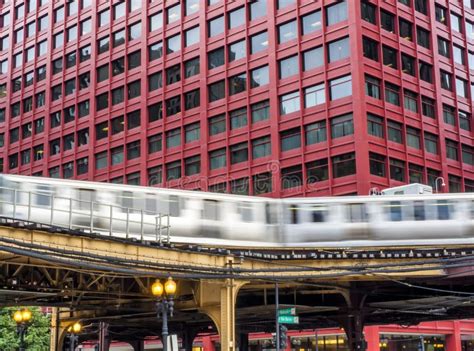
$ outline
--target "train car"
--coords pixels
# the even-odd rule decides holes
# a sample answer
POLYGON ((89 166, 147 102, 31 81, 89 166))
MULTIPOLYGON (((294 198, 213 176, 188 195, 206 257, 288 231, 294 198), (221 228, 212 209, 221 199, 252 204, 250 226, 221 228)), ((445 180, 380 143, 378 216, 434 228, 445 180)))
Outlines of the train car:
POLYGON ((211 243, 226 245, 233 243, 242 246, 254 245, 263 246, 281 241, 276 212, 279 204, 276 200, 264 198, 136 186, 12 175, 0 175, 0 186, 1 212, 3 216, 66 227, 87 229, 92 227, 96 231, 115 235, 141 238, 142 233, 145 239, 155 240, 159 214, 169 216, 163 224, 171 227, 173 242, 207 244, 211 243))
POLYGON ((168 232, 158 232, 160 217, 163 225, 169 227, 171 242, 223 247, 322 247, 401 246, 440 244, 474 244, 474 194, 439 194, 332 197, 278 199, 126 185, 10 175, 0 175, 0 212, 1 216, 122 237, 130 237, 147 240, 161 240, 168 232))

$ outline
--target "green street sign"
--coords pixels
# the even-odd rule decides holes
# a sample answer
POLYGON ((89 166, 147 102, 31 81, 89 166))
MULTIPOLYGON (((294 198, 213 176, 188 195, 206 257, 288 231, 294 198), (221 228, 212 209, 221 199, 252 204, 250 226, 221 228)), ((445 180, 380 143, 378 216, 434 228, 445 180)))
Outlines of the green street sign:
POLYGON ((283 309, 279 309, 278 311, 278 315, 281 316, 292 316, 296 315, 296 308, 287 308, 283 309))
POLYGON ((297 316, 292 316, 284 315, 278 317, 278 323, 283 324, 299 324, 299 317, 297 316))

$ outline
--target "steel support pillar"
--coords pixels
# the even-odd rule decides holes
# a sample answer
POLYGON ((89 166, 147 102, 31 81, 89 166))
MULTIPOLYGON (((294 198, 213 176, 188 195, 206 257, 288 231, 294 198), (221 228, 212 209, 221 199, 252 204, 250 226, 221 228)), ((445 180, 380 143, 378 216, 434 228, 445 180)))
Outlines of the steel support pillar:
POLYGON ((238 291, 247 282, 237 281, 233 279, 227 279, 218 282, 214 281, 200 281, 197 293, 198 294, 199 310, 209 316, 215 324, 218 330, 220 338, 222 351, 236 351, 237 343, 235 329, 235 307, 238 291))
POLYGON ((108 336, 108 323, 104 322, 99 322, 99 351, 109 351, 110 344, 110 340, 108 336))
POLYGON ((249 348, 248 334, 246 333, 239 333, 239 351, 247 351, 249 348))
POLYGON ((134 340, 130 341, 126 341, 133 347, 134 351, 144 351, 145 349, 145 345, 144 340, 134 340))
POLYGON ((193 343, 195 338, 197 334, 195 331, 187 327, 185 327, 183 328, 184 332, 182 334, 182 348, 186 351, 192 351, 193 347, 193 343))
POLYGON ((352 283, 350 287, 345 294, 343 294, 347 304, 346 315, 340 319, 340 323, 343 327, 347 336, 349 348, 350 351, 367 351, 367 343, 364 334, 364 316, 363 307, 366 299, 366 295, 362 294, 358 288, 356 283, 352 283))

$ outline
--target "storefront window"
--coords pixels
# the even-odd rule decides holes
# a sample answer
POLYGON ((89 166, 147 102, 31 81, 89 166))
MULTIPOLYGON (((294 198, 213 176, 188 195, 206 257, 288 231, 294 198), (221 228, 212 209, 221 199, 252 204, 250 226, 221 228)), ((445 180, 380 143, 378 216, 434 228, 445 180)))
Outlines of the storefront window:
POLYGON ((445 337, 443 336, 410 335, 382 334, 380 336, 380 351, 418 351, 422 349, 426 351, 445 351, 445 337), (421 344, 422 342, 425 348, 421 348, 421 344))

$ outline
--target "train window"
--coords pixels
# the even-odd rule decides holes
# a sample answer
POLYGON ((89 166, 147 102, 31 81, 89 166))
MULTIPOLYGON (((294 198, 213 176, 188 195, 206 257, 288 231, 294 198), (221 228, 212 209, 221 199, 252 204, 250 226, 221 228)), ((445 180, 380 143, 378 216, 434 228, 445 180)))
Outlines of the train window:
POLYGON ((277 217, 276 206, 273 205, 269 203, 266 203, 265 205, 265 209, 266 223, 269 224, 276 224, 277 222, 277 217))
POLYGON ((203 207, 202 218, 208 220, 218 220, 220 219, 219 208, 219 201, 213 200, 205 199, 203 205, 203 207))
POLYGON ((348 216, 349 221, 353 223, 367 222, 367 213, 365 204, 357 203, 355 204, 347 204, 348 216))
POLYGON ((311 210, 312 220, 312 222, 318 223, 325 222, 328 214, 328 211, 326 206, 313 206, 311 210))
POLYGON ((471 219, 474 219, 474 201, 472 201, 471 204, 471 219))
POLYGON ((52 196, 53 194, 50 186, 43 185, 39 185, 37 186, 36 197, 36 204, 42 206, 51 206, 51 202, 52 196))
POLYGON ((298 207, 295 205, 290 205, 289 209, 290 211, 290 218, 291 224, 297 224, 298 222, 298 207))
POLYGON ((450 207, 451 207, 448 201, 446 200, 439 200, 437 201, 438 215, 438 219, 441 220, 449 220, 450 218, 450 207))
POLYGON ((85 189, 78 189, 77 192, 78 208, 82 210, 90 210, 90 203, 95 200, 95 190, 85 189))
POLYGON ((251 203, 247 203, 243 202, 238 204, 238 213, 240 214, 242 222, 252 222, 253 220, 253 208, 251 203))
POLYGON ((415 201, 414 204, 414 217, 415 221, 422 221, 426 219, 425 213, 425 209, 424 202, 422 201, 415 201))
POLYGON ((146 210, 148 214, 158 214, 157 207, 157 197, 153 194, 146 194, 145 201, 145 210, 146 210))
POLYGON ((171 195, 169 198, 169 215, 173 217, 179 217, 180 215, 180 206, 179 197, 175 195, 171 195))
POLYGON ((120 204, 121 208, 122 206, 122 211, 127 212, 127 209, 131 210, 133 207, 133 193, 128 191, 122 191, 121 193, 120 204))
POLYGON ((400 201, 391 201, 388 206, 390 216, 390 220, 393 221, 401 221, 402 219, 402 205, 400 201))

